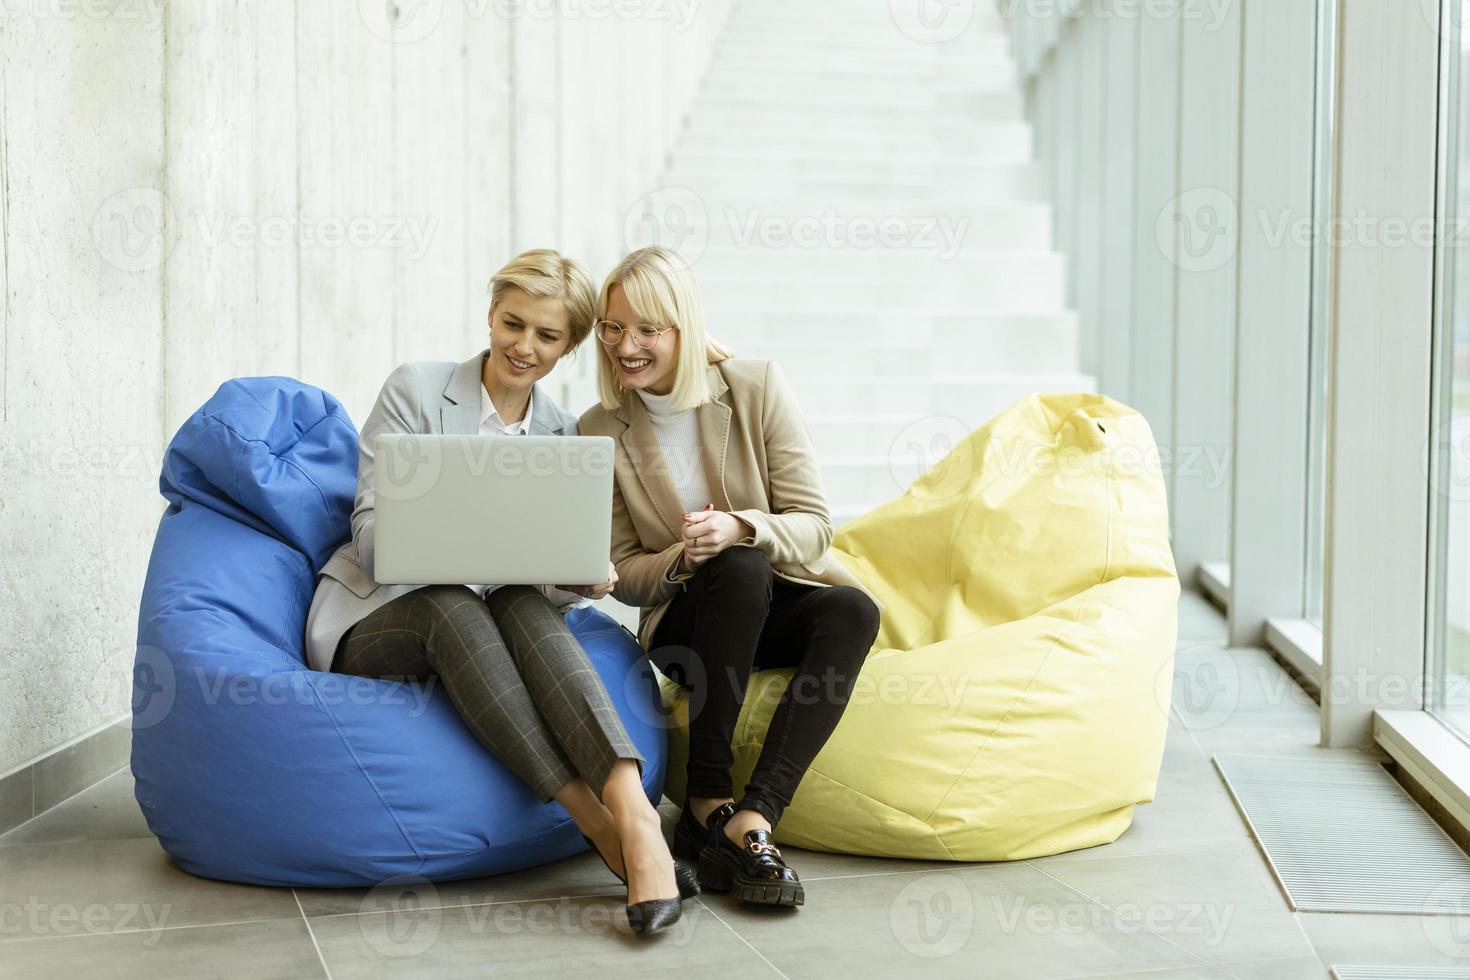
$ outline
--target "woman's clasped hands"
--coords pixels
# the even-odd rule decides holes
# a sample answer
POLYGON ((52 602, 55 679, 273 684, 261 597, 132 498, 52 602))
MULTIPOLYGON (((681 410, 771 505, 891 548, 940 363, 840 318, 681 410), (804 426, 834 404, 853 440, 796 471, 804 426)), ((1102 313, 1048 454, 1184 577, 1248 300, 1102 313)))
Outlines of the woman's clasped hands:
POLYGON ((711 502, 703 511, 684 513, 682 527, 683 553, 682 560, 685 571, 694 571, 702 564, 742 539, 754 536, 754 528, 747 522, 727 512, 717 511, 711 502))

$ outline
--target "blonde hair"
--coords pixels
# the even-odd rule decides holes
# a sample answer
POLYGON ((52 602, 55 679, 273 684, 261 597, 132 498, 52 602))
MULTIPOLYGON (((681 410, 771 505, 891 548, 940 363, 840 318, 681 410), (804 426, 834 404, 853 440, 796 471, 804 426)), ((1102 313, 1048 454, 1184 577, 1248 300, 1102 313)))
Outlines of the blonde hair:
POLYGON ((556 298, 563 304, 569 315, 569 342, 565 353, 570 354, 591 334, 594 321, 595 291, 590 279, 578 263, 551 249, 533 249, 521 253, 504 265, 489 279, 490 317, 511 287, 531 295, 556 298))
MULTIPOLYGON (((611 289, 621 286, 633 311, 646 321, 678 328, 675 379, 671 394, 676 410, 695 408, 710 400, 706 366, 734 357, 734 353, 707 335, 703 308, 698 286, 689 264, 674 251, 658 246, 649 246, 630 253, 610 272, 596 300, 595 320, 606 317, 611 289)), ((619 382, 611 349, 599 344, 604 349, 598 365, 598 391, 602 406, 610 411, 618 407, 627 392, 619 382)))

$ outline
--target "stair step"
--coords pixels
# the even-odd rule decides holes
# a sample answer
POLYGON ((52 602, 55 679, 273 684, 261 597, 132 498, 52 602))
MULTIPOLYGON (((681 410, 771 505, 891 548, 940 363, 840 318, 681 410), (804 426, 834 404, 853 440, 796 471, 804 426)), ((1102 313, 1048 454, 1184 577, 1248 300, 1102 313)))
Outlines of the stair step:
POLYGON ((729 175, 684 173, 672 175, 678 180, 670 185, 689 189, 701 198, 707 210, 754 205, 783 207, 793 202, 849 214, 877 214, 902 213, 932 214, 938 207, 959 203, 973 206, 988 203, 1037 202, 1045 199, 1044 179, 1039 169, 1030 164, 993 164, 983 178, 938 182, 898 178, 868 179, 790 175, 729 175))
POLYGON ((913 220, 900 229, 896 224, 890 232, 894 241, 906 235, 909 245, 880 250, 864 246, 857 232, 851 232, 853 244, 827 249, 796 247, 773 249, 755 247, 707 252, 700 257, 699 279, 707 284, 711 275, 744 279, 757 289, 784 282, 813 283, 865 281, 883 285, 910 283, 921 277, 955 277, 979 283, 1006 282, 1019 289, 1062 271, 1064 262, 1058 253, 1048 251, 994 250, 959 250, 968 227, 941 215, 932 225, 913 220))
POLYGON ((712 267, 721 267, 717 255, 736 260, 753 253, 790 257, 814 253, 901 256, 912 251, 917 243, 942 252, 956 242, 962 255, 1001 250, 1039 252, 1051 251, 1051 214, 1045 205, 1017 206, 998 205, 988 208, 932 208, 927 212, 876 211, 856 216, 833 210, 787 211, 755 206, 722 208, 691 216, 683 226, 692 236, 703 235, 706 247, 702 260, 712 267))
MULTIPOLYGON (((917 124, 896 134, 888 130, 865 128, 806 126, 777 133, 768 128, 734 127, 728 121, 708 122, 695 115, 686 121, 678 147, 694 152, 748 151, 752 153, 777 147, 794 156, 824 155, 837 156, 880 156, 893 153, 896 147, 903 147, 907 152, 932 156, 937 159, 985 158, 1004 153, 1006 162, 1011 162, 1012 138, 995 135, 994 126, 1007 128, 1025 125, 1017 120, 928 127, 917 124)), ((1034 140, 1028 132, 1025 142, 1028 152, 1015 163, 1029 159, 1034 140)))
POLYGON ((1077 317, 1072 311, 991 313, 976 310, 971 306, 947 310, 914 305, 908 308, 888 310, 835 304, 821 309, 774 308, 765 310, 748 307, 726 311, 706 309, 711 331, 722 341, 729 341, 742 356, 764 358, 768 345, 807 342, 838 346, 848 343, 893 343, 894 331, 901 328, 915 350, 925 350, 944 344, 969 344, 1010 349, 1024 345, 1033 336, 1038 344, 1065 343, 1070 350, 1076 345, 1077 317))
POLYGON ((706 178, 739 179, 777 175, 784 178, 814 178, 865 181, 899 180, 933 184, 958 182, 977 183, 989 180, 1000 168, 1025 167, 1031 164, 1029 141, 1022 138, 996 147, 996 159, 966 162, 937 159, 833 159, 790 157, 762 162, 753 157, 721 160, 717 153, 681 154, 666 170, 665 179, 672 183, 687 182, 706 178))
POLYGON ((736 68, 710 71, 700 86, 700 98, 712 101, 742 97, 773 97, 810 104, 816 101, 848 104, 860 101, 880 103, 993 91, 1014 91, 1019 85, 1018 73, 1009 61, 977 66, 970 71, 881 78, 853 75, 834 76, 830 73, 762 73, 753 79, 747 66, 743 72, 736 68))
POLYGON ((913 125, 917 116, 924 126, 1003 120, 1024 121, 1024 98, 1018 90, 974 92, 936 98, 933 102, 918 105, 900 101, 874 103, 826 104, 792 100, 791 96, 762 98, 755 95, 705 100, 697 99, 690 110, 690 116, 742 125, 770 126, 775 123, 796 127, 819 121, 858 126, 913 125))
POLYGON ((701 270, 699 277, 707 309, 714 312, 784 309, 794 312, 839 303, 870 303, 880 310, 929 303, 968 305, 974 312, 1061 312, 1064 296, 1064 264, 1061 256, 1050 253, 1021 253, 1008 259, 1000 259, 977 270, 972 276, 950 275, 901 279, 847 278, 809 276, 755 280, 748 274, 708 273, 701 270))
POLYGON ((670 165, 696 168, 743 167, 763 169, 773 166, 856 166, 870 164, 938 164, 960 166, 993 163, 998 155, 1008 162, 1028 162, 1035 135, 1027 122, 1004 121, 966 127, 953 135, 970 137, 968 148, 959 146, 960 140, 947 140, 926 132, 921 139, 894 145, 876 133, 850 134, 849 145, 837 145, 815 138, 773 145, 755 142, 742 133, 708 133, 708 141, 691 140, 689 130, 669 157, 670 165), (1015 160, 1011 155, 1020 152, 1021 160, 1015 160))
POLYGON ((1063 372, 1055 374, 996 374, 947 379, 921 378, 880 379, 789 379, 803 408, 830 413, 868 411, 884 413, 910 413, 915 422, 954 419, 973 427, 995 415, 1019 399, 1033 393, 1095 391, 1095 380, 1087 375, 1063 372))
POLYGON ((862 378, 875 378, 897 373, 925 372, 935 377, 1006 372, 1035 373, 1076 370, 1077 362, 1076 319, 1058 316, 1045 334, 994 331, 947 332, 937 340, 912 330, 901 313, 893 313, 886 335, 874 340, 856 340, 836 333, 828 339, 757 338, 744 331, 739 321, 726 318, 710 325, 712 333, 743 355, 776 361, 790 377, 820 377, 826 375, 862 378))

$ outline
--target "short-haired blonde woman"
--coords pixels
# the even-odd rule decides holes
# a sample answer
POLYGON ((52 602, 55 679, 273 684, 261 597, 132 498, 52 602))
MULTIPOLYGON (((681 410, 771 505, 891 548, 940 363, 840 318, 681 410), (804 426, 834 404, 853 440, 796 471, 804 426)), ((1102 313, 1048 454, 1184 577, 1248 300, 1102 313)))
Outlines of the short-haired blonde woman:
MULTIPOLYGON (((374 439, 383 432, 575 435, 578 423, 535 384, 592 332, 594 289, 580 266, 551 250, 532 250, 517 256, 490 280, 489 347, 462 362, 404 363, 390 374, 363 429, 351 539, 324 566, 307 619, 307 651, 312 668, 370 677, 438 678, 476 739, 541 797, 561 803, 610 868, 628 883, 627 917, 634 932, 655 933, 679 919, 681 898, 698 892, 689 868, 677 868, 662 837, 660 819, 641 788, 642 760, 585 653, 548 593, 525 585, 379 585, 374 579, 374 439)), ((609 593, 616 575, 600 586, 567 589, 592 599, 609 593)))
POLYGON ((804 904, 802 884, 770 839, 809 764, 836 727, 879 627, 879 608, 858 582, 827 554, 833 532, 807 425, 779 368, 771 361, 738 359, 706 335, 702 304, 692 270, 674 253, 654 246, 629 254, 609 276, 597 300, 600 403, 581 416, 581 432, 615 437, 617 450, 612 549, 615 598, 641 607, 639 641, 659 669, 691 690, 687 800, 675 831, 675 856, 698 861, 699 884, 749 902, 786 906, 804 904), (795 673, 772 718, 762 752, 739 802, 733 800, 731 739, 751 672, 768 667, 795 667, 795 673))

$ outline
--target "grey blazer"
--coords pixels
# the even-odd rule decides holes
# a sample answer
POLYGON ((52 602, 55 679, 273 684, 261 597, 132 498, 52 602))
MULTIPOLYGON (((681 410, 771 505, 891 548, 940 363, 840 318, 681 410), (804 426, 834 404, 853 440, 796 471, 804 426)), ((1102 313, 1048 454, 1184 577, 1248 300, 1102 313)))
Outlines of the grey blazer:
MULTIPOLYGON (((351 540, 343 544, 321 569, 306 624, 305 648, 308 665, 314 670, 329 671, 340 638, 353 625, 389 600, 418 588, 413 584, 379 585, 374 579, 374 440, 378 434, 401 432, 473 435, 479 430, 483 365, 487 350, 463 362, 414 362, 401 365, 389 375, 361 432, 355 504, 351 517, 351 540)), ((529 433, 540 435, 577 435, 577 418, 563 410, 538 387, 533 387, 529 433)))

